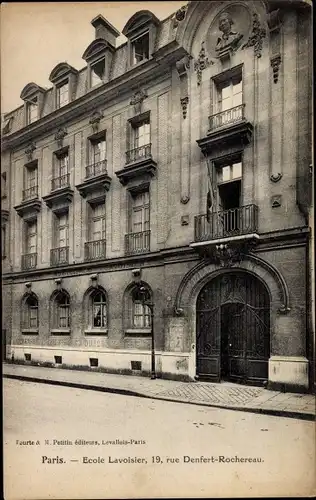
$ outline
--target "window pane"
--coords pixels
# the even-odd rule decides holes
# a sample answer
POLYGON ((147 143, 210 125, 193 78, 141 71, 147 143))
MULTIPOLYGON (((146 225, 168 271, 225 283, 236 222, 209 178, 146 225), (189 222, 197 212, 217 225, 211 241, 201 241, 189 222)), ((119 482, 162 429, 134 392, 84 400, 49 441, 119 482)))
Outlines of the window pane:
POLYGON ((226 99, 231 97, 231 90, 230 83, 228 83, 222 88, 221 93, 222 100, 226 99))
POLYGON ((148 33, 132 42, 133 58, 133 59, 132 63, 135 64, 149 58, 149 38, 148 33))
POLYGON ((145 204, 149 204, 149 191, 145 191, 145 193, 144 191, 142 195, 143 197, 143 203, 145 204))
POLYGON ((232 103, 232 107, 238 106, 242 104, 243 102, 243 100, 242 93, 238 93, 240 94, 235 94, 233 97, 232 103))
POLYGON ((28 123, 32 123, 38 119, 38 108, 37 103, 33 102, 35 103, 29 103, 28 106, 28 123))
POLYGON ((27 224, 26 229, 26 253, 36 253, 37 235, 37 222, 35 221, 27 224))
POLYGON ((242 93, 242 81, 241 81, 237 83, 234 83, 233 88, 233 94, 235 95, 241 93, 242 93))
POLYGON ((240 163, 234 163, 232 169, 233 167, 232 175, 233 179, 240 178, 242 175, 242 164, 240 163))
POLYGON ((231 168, 230 166, 226 166, 222 168, 222 180, 223 182, 228 181, 230 180, 230 176, 231 176, 230 172, 231 168))
POLYGON ((102 82, 103 81, 105 66, 105 61, 103 58, 102 60, 94 64, 91 68, 91 85, 92 87, 102 82))
POLYGON ((37 171, 36 169, 27 169, 27 173, 26 171, 27 177, 27 187, 29 187, 30 188, 35 186, 36 185, 37 171))
POLYGON ((59 107, 61 107, 69 103, 69 87, 68 82, 57 89, 57 103, 59 107))

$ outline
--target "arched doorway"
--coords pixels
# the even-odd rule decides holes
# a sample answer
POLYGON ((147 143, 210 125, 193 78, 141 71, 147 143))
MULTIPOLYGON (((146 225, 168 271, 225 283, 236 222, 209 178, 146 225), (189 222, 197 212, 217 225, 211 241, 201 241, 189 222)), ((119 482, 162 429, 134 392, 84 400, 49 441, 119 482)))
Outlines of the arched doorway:
POLYGON ((216 381, 223 380, 229 380, 244 383, 262 383, 268 379, 268 360, 270 352, 270 298, 267 290, 260 280, 249 273, 236 271, 219 275, 203 287, 197 299, 196 310, 196 335, 197 377, 216 381))

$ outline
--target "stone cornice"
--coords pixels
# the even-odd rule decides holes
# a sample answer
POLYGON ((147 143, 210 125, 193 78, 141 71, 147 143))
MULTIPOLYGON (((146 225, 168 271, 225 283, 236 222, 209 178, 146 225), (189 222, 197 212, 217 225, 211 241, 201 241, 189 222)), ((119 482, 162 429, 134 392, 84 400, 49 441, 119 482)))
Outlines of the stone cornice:
POLYGON ((169 263, 173 263, 191 260, 198 260, 199 258, 195 252, 187 246, 184 247, 167 249, 144 255, 121 256, 116 258, 106 259, 102 261, 98 261, 82 262, 77 264, 67 265, 60 267, 48 268, 29 270, 26 272, 11 272, 2 275, 3 281, 18 280, 24 281, 29 280, 43 279, 43 274, 46 278, 50 274, 52 279, 61 276, 77 276, 92 273, 111 272, 123 269, 132 269, 143 266, 141 265, 146 262, 146 267, 164 265, 169 263))
MULTIPOLYGON (((13 280, 21 280, 21 282, 32 279, 43 279, 43 276, 47 277, 49 275, 53 278, 61 276, 75 276, 92 273, 103 272, 112 272, 124 269, 131 269, 140 267, 145 263, 146 267, 159 266, 183 262, 201 260, 196 252, 188 246, 182 246, 158 251, 143 255, 123 256, 92 262, 81 262, 76 264, 66 265, 60 269, 60 267, 36 269, 32 271, 3 273, 2 278, 4 283, 13 280)), ((274 251, 282 250, 283 246, 287 242, 293 242, 293 245, 301 246, 302 244, 306 244, 310 231, 308 227, 304 226, 278 231, 274 231, 260 234, 260 239, 255 251, 256 255, 266 250, 265 245, 269 243, 274 244, 274 251)))
POLYGON ((176 43, 172 42, 152 55, 154 57, 147 62, 133 68, 116 78, 87 93, 63 107, 56 110, 33 123, 3 138, 2 143, 2 151, 19 147, 33 139, 50 134, 53 130, 82 116, 91 113, 91 110, 103 106, 107 103, 118 97, 123 98, 124 94, 129 94, 145 84, 147 88, 149 82, 156 79, 162 75, 170 72, 170 66, 186 54, 185 50, 176 43))

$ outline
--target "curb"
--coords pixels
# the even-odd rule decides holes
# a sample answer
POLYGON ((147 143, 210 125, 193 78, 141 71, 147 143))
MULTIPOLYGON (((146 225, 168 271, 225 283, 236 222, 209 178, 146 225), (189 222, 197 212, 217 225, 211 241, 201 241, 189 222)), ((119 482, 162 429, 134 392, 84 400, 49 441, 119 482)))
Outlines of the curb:
POLYGON ((232 406, 218 405, 208 403, 196 402, 164 397, 157 395, 150 395, 131 390, 115 388, 71 382, 56 380, 52 380, 34 377, 30 377, 22 375, 3 374, 3 378, 13 379, 22 381, 52 385, 69 387, 100 392, 116 394, 135 397, 165 401, 176 403, 207 407, 251 413, 299 419, 309 421, 315 421, 315 415, 310 413, 304 413, 300 412, 279 410, 260 408, 244 408, 232 406))

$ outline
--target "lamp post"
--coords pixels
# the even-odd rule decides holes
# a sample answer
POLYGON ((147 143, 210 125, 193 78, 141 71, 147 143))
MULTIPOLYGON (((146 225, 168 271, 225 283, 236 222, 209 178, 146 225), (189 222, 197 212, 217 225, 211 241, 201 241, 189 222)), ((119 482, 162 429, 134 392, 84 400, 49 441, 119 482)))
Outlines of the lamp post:
POLYGON ((150 314, 151 324, 151 378, 152 380, 156 379, 155 360, 155 349, 154 328, 154 304, 147 299, 148 295, 148 291, 142 284, 138 284, 140 296, 141 294, 142 302, 143 306, 147 306, 150 310, 151 316, 150 314))

